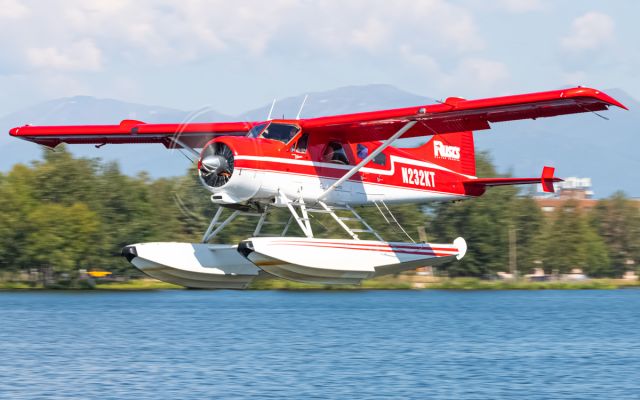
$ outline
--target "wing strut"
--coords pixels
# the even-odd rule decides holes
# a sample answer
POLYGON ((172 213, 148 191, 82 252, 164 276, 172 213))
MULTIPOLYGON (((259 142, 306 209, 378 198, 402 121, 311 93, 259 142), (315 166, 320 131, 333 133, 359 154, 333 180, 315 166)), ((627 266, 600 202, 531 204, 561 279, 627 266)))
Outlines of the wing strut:
POLYGON ((196 157, 196 159, 200 157, 200 153, 199 153, 193 148, 189 146, 179 139, 175 137, 169 137, 171 138, 167 138, 173 143, 173 148, 179 148, 175 145, 177 145, 183 148, 188 151, 196 157))
POLYGON ((403 127, 385 141, 353 168, 334 183, 321 194, 317 200, 321 200, 351 177, 374 158, 388 147, 416 124, 418 122, 414 120, 407 122, 403 127))

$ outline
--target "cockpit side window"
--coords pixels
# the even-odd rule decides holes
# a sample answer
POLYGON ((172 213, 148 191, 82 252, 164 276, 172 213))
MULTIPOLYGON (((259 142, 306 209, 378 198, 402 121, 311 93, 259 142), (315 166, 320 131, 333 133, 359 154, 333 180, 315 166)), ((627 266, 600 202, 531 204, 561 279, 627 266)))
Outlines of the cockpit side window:
POLYGON ((323 153, 322 160, 324 162, 328 162, 348 165, 349 163, 345 150, 341 143, 337 142, 329 142, 325 149, 323 153))
POLYGON ((308 133, 303 133, 297 141, 293 150, 299 153, 305 153, 307 152, 308 144, 308 133))
POLYGON ((296 136, 300 128, 294 125, 290 125, 277 123, 271 123, 262 133, 261 137, 268 139, 277 140, 284 143, 287 143, 296 136))
POLYGON ((252 138, 257 138, 264 129, 268 124, 269 123, 263 123, 256 125, 249 130, 247 134, 247 137, 252 138))

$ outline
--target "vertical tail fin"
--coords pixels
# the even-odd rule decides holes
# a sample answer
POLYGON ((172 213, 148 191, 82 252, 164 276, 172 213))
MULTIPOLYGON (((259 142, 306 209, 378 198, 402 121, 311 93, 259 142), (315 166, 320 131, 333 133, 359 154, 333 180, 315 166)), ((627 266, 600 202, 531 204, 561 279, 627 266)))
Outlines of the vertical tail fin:
POLYGON ((549 193, 554 193, 555 189, 553 183, 557 181, 554 176, 555 168, 547 166, 544 166, 541 178, 541 184, 544 192, 549 193))
POLYGON ((403 149, 417 157, 434 163, 449 169, 466 175, 475 176, 476 172, 474 141, 472 131, 459 132, 435 135, 426 143, 420 147, 409 149, 403 149))

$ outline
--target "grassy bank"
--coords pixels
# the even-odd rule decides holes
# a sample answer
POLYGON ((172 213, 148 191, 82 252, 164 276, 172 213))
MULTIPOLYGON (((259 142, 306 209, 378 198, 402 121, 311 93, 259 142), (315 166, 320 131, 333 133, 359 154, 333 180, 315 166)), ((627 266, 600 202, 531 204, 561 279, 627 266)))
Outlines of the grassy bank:
POLYGON ((81 286, 82 287, 57 285, 52 287, 46 287, 40 284, 32 284, 24 282, 0 281, 0 290, 93 290, 116 291, 135 291, 156 290, 179 289, 184 289, 183 287, 160 281, 153 279, 148 279, 133 279, 123 282, 108 282, 98 283, 95 287, 81 286))
POLYGON ((407 290, 413 288, 411 283, 406 281, 400 280, 394 277, 383 277, 364 281, 361 285, 337 285, 309 284, 279 279, 264 279, 253 281, 248 289, 257 290, 407 290))
POLYGON ((121 291, 129 291, 152 290, 167 290, 184 289, 183 287, 153 279, 148 279, 134 279, 124 282, 120 282, 100 283, 96 285, 95 289, 98 290, 121 291))
MULTIPOLYGON (((640 281, 627 281, 619 279, 594 279, 582 281, 558 281, 540 282, 518 281, 491 281, 474 278, 433 279, 427 282, 415 282, 410 275, 397 277, 390 276, 363 281, 362 285, 336 285, 308 284, 278 279, 264 279, 255 281, 250 285, 249 290, 412 290, 553 290, 619 289, 623 288, 640 287, 640 281)), ((111 282, 99 283, 93 288, 87 290, 114 291, 178 290, 184 287, 163 282, 153 279, 147 278, 143 279, 134 279, 124 282, 111 282)), ((40 285, 32 286, 27 283, 17 282, 0 281, 0 290, 38 290, 49 289, 40 285)), ((67 289, 74 290, 83 289, 72 287, 67 289)), ((58 287, 56 289, 65 289, 65 287, 58 287)))
POLYGON ((575 290, 598 289, 618 289, 628 287, 640 287, 640 282, 636 281, 626 281, 619 279, 594 279, 582 281, 561 281, 533 282, 521 280, 519 281, 490 281, 473 278, 458 278, 454 279, 447 279, 425 285, 425 289, 454 290, 575 290))
POLYGON ((627 281, 619 279, 594 279, 582 281, 554 281, 544 282, 483 280, 475 278, 465 278, 439 279, 431 282, 419 283, 413 282, 405 277, 382 277, 363 281, 362 285, 316 285, 273 279, 258 281, 253 283, 250 288, 256 290, 405 290, 409 289, 424 290, 562 290, 615 289, 634 287, 640 287, 640 281, 627 281))

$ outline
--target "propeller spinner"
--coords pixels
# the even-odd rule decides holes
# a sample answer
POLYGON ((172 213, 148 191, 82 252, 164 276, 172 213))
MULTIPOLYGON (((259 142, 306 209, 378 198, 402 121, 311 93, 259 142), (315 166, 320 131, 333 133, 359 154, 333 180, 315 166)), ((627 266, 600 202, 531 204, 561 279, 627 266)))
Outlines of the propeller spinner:
POLYGON ((212 187, 220 187, 227 183, 233 174, 234 164, 234 158, 232 150, 225 143, 215 142, 205 148, 203 152, 199 165, 199 170, 202 178, 206 184, 212 187))

